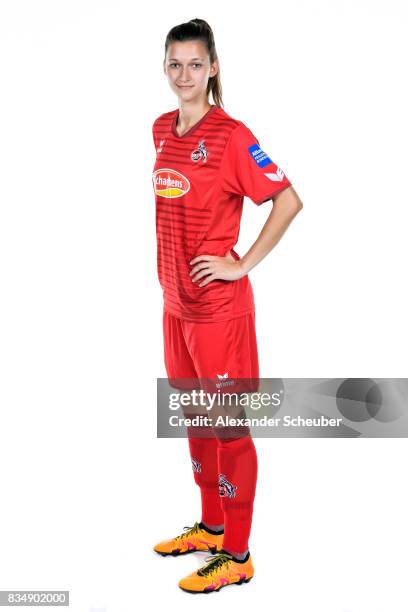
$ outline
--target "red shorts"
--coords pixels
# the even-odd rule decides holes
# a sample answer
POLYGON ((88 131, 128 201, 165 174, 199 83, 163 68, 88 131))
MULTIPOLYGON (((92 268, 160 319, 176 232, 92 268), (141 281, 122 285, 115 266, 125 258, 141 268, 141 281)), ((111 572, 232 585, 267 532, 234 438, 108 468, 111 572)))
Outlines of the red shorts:
POLYGON ((204 323, 181 319, 163 310, 164 357, 169 385, 179 389, 208 388, 229 392, 258 390, 259 366, 254 312, 226 321, 204 323))

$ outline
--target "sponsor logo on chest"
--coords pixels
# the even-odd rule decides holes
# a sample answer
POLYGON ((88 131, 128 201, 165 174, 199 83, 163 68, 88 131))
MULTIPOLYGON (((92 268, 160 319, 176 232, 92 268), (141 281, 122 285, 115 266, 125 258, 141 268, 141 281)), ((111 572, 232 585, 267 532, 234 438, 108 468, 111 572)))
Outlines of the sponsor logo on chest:
POLYGON ((159 168, 153 174, 153 185, 156 195, 166 198, 177 198, 186 194, 190 189, 190 181, 182 174, 174 169, 166 168, 159 168))

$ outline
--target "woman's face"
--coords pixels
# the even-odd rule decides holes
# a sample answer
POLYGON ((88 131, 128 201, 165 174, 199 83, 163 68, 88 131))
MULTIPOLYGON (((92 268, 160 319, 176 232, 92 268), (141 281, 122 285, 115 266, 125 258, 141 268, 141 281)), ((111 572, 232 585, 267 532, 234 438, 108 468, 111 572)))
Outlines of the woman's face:
POLYGON ((191 101, 203 98, 207 99, 206 91, 207 87, 208 79, 216 74, 217 70, 217 62, 210 66, 209 57, 204 43, 199 40, 195 41, 174 42, 169 45, 164 63, 164 72, 168 79, 171 88, 178 97, 183 101, 191 101))

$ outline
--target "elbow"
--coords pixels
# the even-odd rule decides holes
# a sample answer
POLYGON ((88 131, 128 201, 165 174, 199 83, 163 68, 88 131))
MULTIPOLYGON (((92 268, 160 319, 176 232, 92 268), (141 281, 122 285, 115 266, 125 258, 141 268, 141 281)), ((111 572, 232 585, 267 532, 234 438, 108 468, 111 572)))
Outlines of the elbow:
POLYGON ((303 203, 298 195, 295 190, 292 191, 293 201, 293 207, 296 215, 298 213, 302 210, 303 206, 303 203))
POLYGON ((291 201, 291 205, 290 207, 294 216, 295 216, 301 211, 303 207, 303 203, 296 193, 294 193, 291 201))
POLYGON ((293 220, 299 213, 302 210, 303 206, 303 202, 297 197, 292 201, 291 208, 291 214, 293 220))
POLYGON ((303 203, 300 198, 297 192, 292 187, 291 192, 292 197, 294 201, 293 203, 295 208, 297 212, 300 212, 301 211, 303 207, 303 203))

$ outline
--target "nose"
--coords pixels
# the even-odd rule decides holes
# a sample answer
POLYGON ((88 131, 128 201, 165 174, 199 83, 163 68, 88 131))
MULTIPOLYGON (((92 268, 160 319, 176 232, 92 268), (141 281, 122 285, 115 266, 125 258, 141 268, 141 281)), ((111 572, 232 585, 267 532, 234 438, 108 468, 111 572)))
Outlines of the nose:
POLYGON ((180 81, 180 84, 188 84, 190 81, 188 69, 187 65, 186 67, 182 68, 182 69, 179 81, 180 81))

